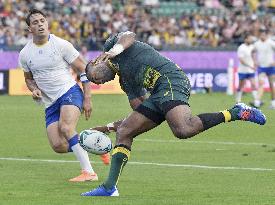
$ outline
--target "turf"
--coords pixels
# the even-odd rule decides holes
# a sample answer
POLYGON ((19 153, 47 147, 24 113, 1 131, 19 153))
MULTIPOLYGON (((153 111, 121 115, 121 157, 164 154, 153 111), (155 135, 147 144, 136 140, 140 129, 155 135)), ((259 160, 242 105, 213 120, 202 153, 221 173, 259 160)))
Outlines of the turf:
MULTIPOLYGON (((266 105, 262 108, 268 119, 266 126, 259 126, 251 123, 241 122, 235 122, 221 125, 188 140, 182 141, 178 140, 173 136, 166 123, 157 128, 138 137, 135 141, 132 149, 131 158, 122 175, 119 184, 120 198, 90 198, 80 197, 80 193, 91 189, 102 183, 108 174, 109 168, 101 163, 98 156, 90 155, 94 167, 100 178, 99 182, 75 183, 68 183, 68 179, 79 174, 79 165, 72 154, 57 154, 52 151, 46 138, 43 108, 36 105, 29 96, 0 96, 0 183, 0 204, 7 205, 54 204, 58 205, 65 204, 91 204, 95 205, 116 204, 151 204, 222 205, 274 205, 275 157, 275 110, 268 110, 269 96, 265 96, 266 105), (19 158, 28 160, 10 160, 19 158), (51 162, 42 160, 57 160, 51 162)), ((104 124, 126 116, 130 111, 126 97, 122 95, 94 95, 93 100, 93 116, 88 122, 82 117, 78 126, 78 131, 97 125, 104 124)), ((219 93, 207 95, 192 95, 190 103, 194 114, 218 111, 233 105, 234 101, 233 97, 219 93)), ((251 95, 244 96, 244 101, 249 102, 251 95)), ((111 135, 113 142, 115 136, 111 135)))

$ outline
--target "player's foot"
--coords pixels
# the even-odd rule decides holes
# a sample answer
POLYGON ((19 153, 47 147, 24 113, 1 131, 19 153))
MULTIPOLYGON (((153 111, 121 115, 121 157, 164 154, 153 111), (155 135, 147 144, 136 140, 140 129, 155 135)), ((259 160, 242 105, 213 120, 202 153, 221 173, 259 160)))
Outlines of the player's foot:
POLYGON ((108 190, 106 190, 106 188, 102 185, 101 185, 96 188, 92 190, 81 194, 81 196, 119 196, 119 194, 118 190, 116 186, 113 186, 112 189, 108 190))
POLYGON ((249 102, 249 104, 251 107, 258 108, 262 107, 264 104, 261 100, 259 107, 258 105, 257 105, 253 102, 249 102))
POLYGON ((266 123, 266 118, 265 116, 259 109, 250 107, 247 105, 243 103, 239 103, 235 105, 234 108, 238 108, 239 109, 238 116, 239 120, 241 120, 253 122, 258 124, 263 125, 266 123))
POLYGON ((109 165, 110 163, 110 154, 109 153, 105 153, 107 154, 100 155, 100 157, 102 161, 105 165, 109 165))
POLYGON ((84 170, 82 170, 81 174, 78 176, 69 180, 71 182, 77 182, 92 181, 97 181, 98 179, 98 177, 96 173, 94 173, 92 174, 84 170))

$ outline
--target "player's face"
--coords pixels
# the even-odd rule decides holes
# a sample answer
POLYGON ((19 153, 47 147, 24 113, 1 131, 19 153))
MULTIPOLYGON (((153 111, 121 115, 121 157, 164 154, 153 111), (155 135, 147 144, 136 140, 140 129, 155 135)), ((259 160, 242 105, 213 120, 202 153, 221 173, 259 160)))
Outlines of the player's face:
POLYGON ((252 36, 248 36, 245 41, 247 42, 245 43, 249 45, 253 43, 253 40, 252 36))
POLYGON ((105 62, 101 63, 100 63, 92 68, 92 65, 88 66, 88 68, 86 72, 87 78, 92 82, 96 84, 104 84, 106 82, 113 80, 115 77, 115 73, 109 69, 105 62))
POLYGON ((39 36, 41 37, 48 36, 49 31, 48 30, 48 23, 45 17, 42 15, 38 13, 31 15, 30 20, 30 24, 29 29, 31 33, 35 36, 39 36))
POLYGON ((261 32, 260 35, 260 39, 263 41, 265 41, 267 37, 267 36, 266 32, 261 32))

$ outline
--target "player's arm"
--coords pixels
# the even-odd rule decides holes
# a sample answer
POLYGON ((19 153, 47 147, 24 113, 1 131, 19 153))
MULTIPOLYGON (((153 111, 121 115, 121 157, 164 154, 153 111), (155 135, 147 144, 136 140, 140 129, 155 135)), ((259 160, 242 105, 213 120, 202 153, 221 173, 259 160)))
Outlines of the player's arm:
POLYGON ((25 82, 29 90, 32 92, 32 96, 34 100, 40 100, 42 98, 42 94, 40 89, 38 87, 34 79, 33 80, 33 76, 31 72, 24 72, 24 74, 25 82))
POLYGON ((246 62, 243 58, 239 58, 239 61, 244 65, 253 69, 255 68, 251 65, 250 65, 247 63, 246 62))
POLYGON ((80 73, 80 80, 82 84, 83 88, 84 96, 83 107, 85 115, 86 120, 88 120, 90 118, 92 110, 91 103, 91 95, 90 86, 91 84, 89 80, 87 79, 85 71, 86 63, 82 56, 79 55, 71 64, 71 65, 76 72, 79 73, 80 73))
POLYGON ((132 32, 128 31, 120 33, 119 33, 117 37, 117 42, 113 45, 114 46, 107 51, 106 51, 102 57, 103 59, 101 60, 105 61, 109 59, 109 58, 113 58, 120 54, 125 50, 131 46, 135 41, 135 38, 136 34, 132 32))

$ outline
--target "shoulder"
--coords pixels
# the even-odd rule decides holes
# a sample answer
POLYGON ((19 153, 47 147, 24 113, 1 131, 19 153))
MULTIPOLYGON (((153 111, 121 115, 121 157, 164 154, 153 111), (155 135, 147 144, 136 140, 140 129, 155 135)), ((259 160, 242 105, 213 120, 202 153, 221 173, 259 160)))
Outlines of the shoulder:
POLYGON ((245 46, 245 44, 241 44, 238 48, 239 49, 243 49, 245 46))
POLYGON ((237 48, 238 52, 244 51, 246 48, 245 44, 241 44, 238 48, 238 50, 237 48))
POLYGON ((54 34, 50 34, 50 42, 51 42, 57 45, 58 46, 62 47, 68 45, 72 45, 70 42, 66 40, 56 36, 54 34))
POLYGON ((32 52, 31 51, 31 47, 32 41, 30 40, 23 48, 19 53, 19 58, 22 59, 26 57, 28 53, 32 52))
POLYGON ((271 45, 275 43, 275 41, 270 38, 267 40, 268 44, 272 44, 271 45))

